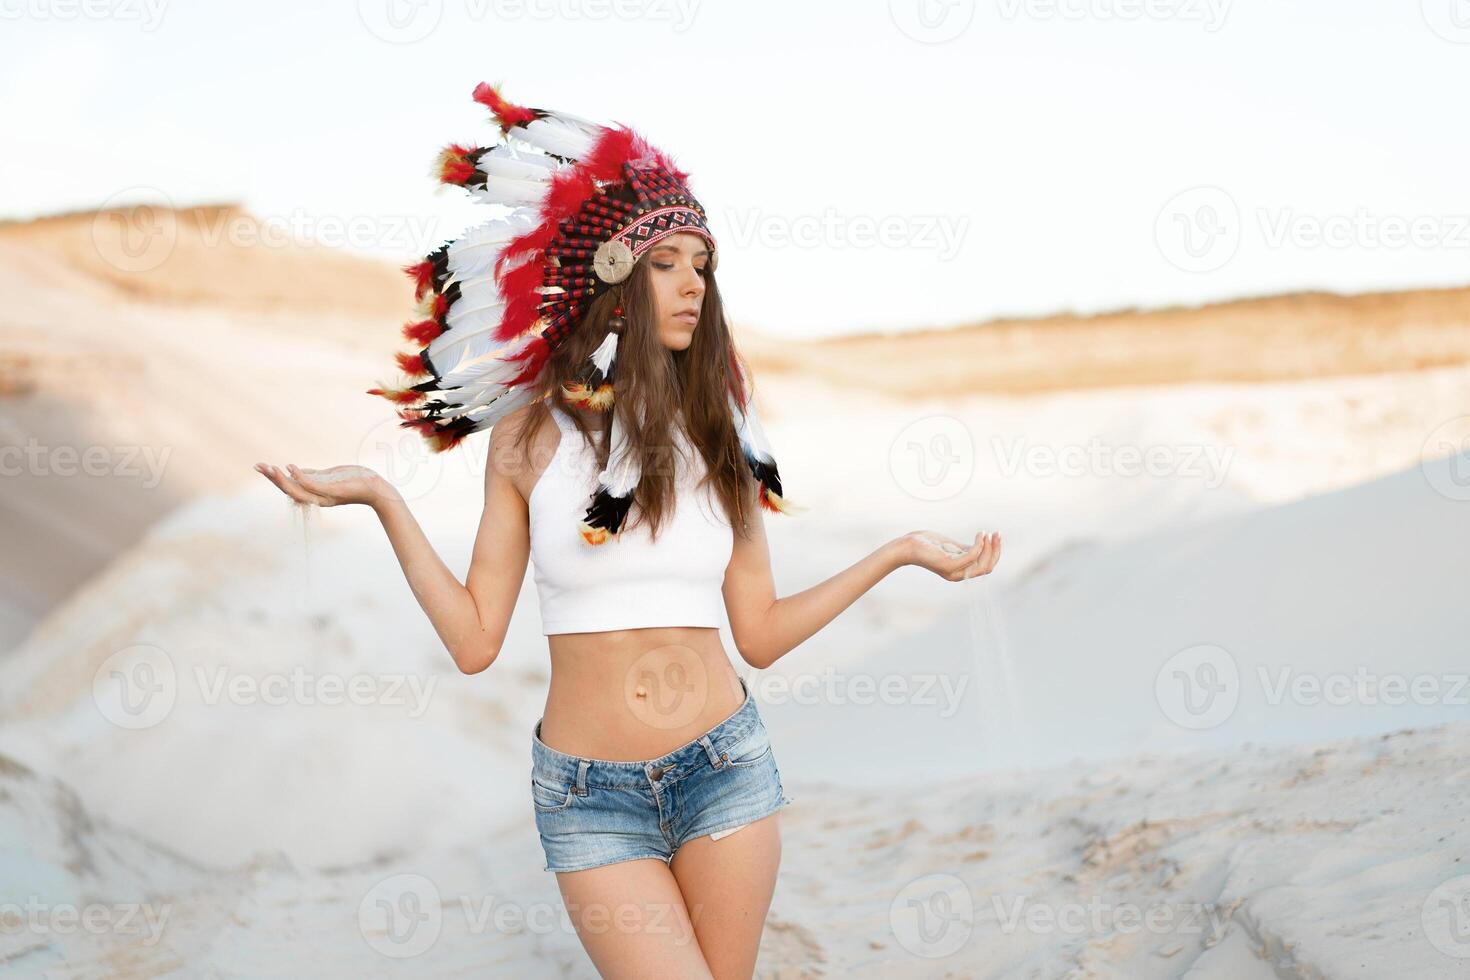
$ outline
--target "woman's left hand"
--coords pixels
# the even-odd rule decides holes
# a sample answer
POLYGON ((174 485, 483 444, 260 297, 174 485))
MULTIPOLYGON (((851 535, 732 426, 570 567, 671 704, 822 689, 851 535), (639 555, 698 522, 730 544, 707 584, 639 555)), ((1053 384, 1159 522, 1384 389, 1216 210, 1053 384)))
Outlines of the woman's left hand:
POLYGON ((974 544, 968 548, 944 535, 930 531, 914 531, 896 540, 904 563, 926 568, 949 581, 957 582, 992 572, 999 558, 1001 549, 1000 532, 977 533, 974 544))

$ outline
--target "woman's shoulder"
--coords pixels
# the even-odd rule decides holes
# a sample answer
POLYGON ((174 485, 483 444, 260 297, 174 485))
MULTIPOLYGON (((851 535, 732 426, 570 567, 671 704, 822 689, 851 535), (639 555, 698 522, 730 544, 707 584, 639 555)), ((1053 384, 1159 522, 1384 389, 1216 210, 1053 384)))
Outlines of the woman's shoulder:
POLYGON ((546 425, 548 409, 541 401, 534 401, 512 411, 497 421, 490 429, 490 447, 487 456, 487 479, 492 466, 508 476, 524 496, 528 496, 530 487, 540 472, 536 467, 526 465, 530 461, 545 458, 555 447, 560 437, 557 424, 546 425))

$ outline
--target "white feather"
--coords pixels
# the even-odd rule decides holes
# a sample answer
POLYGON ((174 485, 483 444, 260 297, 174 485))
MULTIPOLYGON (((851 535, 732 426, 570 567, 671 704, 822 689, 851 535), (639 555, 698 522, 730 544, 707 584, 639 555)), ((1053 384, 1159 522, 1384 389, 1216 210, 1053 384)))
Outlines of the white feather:
POLYGON ((556 170, 564 165, 540 153, 528 150, 520 150, 505 144, 500 144, 481 154, 478 167, 485 173, 514 178, 549 180, 556 170))
POLYGON ((486 355, 505 344, 495 338, 495 332, 503 316, 503 307, 495 312, 485 311, 483 315, 483 325, 473 328, 461 327, 448 331, 431 341, 428 348, 429 357, 442 373, 457 371, 461 362, 486 355))
POLYGON ((610 437, 608 464, 598 475, 599 485, 606 486, 612 495, 618 497, 627 497, 638 484, 641 474, 640 463, 631 445, 623 421, 623 410, 614 403, 610 437))
POLYGON ((445 373, 438 386, 442 389, 460 386, 471 387, 505 383, 522 371, 525 365, 525 361, 509 361, 510 357, 523 352, 540 334, 532 330, 473 361, 463 360, 450 371, 445 373))
POLYGON ((553 114, 510 129, 508 135, 549 153, 579 161, 588 154, 594 141, 605 127, 564 114, 553 114))
POLYGON ((489 176, 485 188, 465 187, 479 202, 514 206, 539 205, 543 200, 550 185, 545 180, 507 177, 489 176))
POLYGON ((493 275, 494 263, 510 240, 531 230, 536 224, 532 208, 514 210, 502 218, 496 218, 469 229, 459 238, 449 244, 447 251, 448 279, 468 282, 493 275))

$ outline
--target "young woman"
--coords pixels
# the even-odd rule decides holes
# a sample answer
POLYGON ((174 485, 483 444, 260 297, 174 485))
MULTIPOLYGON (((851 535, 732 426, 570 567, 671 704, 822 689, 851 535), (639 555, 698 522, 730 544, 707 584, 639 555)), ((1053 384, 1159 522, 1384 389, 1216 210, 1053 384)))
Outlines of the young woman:
MULTIPOLYGON (((748 438, 754 402, 730 395, 732 367, 739 365, 713 275, 714 243, 698 211, 685 231, 677 223, 645 234, 670 206, 669 194, 654 194, 605 228, 605 242, 630 233, 622 262, 575 317, 575 325, 518 392, 522 404, 495 415, 485 477, 485 504, 465 584, 443 564, 394 487, 365 467, 255 467, 293 499, 322 506, 362 503, 376 510, 414 593, 461 672, 482 672, 498 658, 529 561, 533 561, 552 674, 545 708, 531 735, 531 798, 542 849, 585 948, 603 977, 751 977, 782 851, 776 812, 787 803, 769 734, 719 635, 723 613, 739 656, 753 668, 766 668, 824 627, 890 571, 914 564, 953 582, 991 572, 1000 554, 999 534, 978 534, 968 548, 930 531, 895 538, 828 580, 792 596, 775 596, 762 510, 783 508, 773 460, 754 461, 748 438), (610 335, 618 347, 615 387, 606 355, 610 335), (619 514, 616 500, 631 485, 634 508, 619 514), (629 480, 616 464, 631 458, 640 462, 629 480), (579 526, 567 513, 588 511, 579 526)), ((476 90, 510 132, 527 132, 530 112, 561 124, 572 118, 516 107, 476 90)), ((437 372, 427 391, 458 391, 437 372)), ((545 260, 558 249, 542 237, 534 255, 545 260)), ((684 192, 677 206, 698 208, 684 192)), ((548 264, 564 270, 569 255, 548 264)), ((547 205, 541 217, 561 220, 547 205)))

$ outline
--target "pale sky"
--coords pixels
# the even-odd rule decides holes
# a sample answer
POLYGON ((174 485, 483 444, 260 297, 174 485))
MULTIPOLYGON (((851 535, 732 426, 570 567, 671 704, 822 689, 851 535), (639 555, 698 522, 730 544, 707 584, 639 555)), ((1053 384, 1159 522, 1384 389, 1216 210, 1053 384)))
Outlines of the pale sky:
POLYGON ((470 96, 478 81, 500 81, 509 100, 632 125, 685 166, 722 247, 720 279, 733 318, 772 333, 800 336, 955 325, 996 316, 1181 304, 1299 289, 1367 290, 1470 282, 1470 203, 1464 97, 1470 89, 1470 2, 1462 0, 870 0, 805 4, 722 0, 341 0, 328 4, 0 0, 0 84, 6 118, 0 215, 11 218, 141 198, 187 204, 238 199, 256 214, 333 237, 399 262, 416 258, 494 211, 428 179, 429 163, 447 141, 490 141, 488 115, 470 96))

